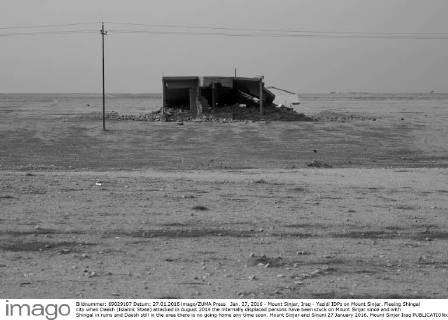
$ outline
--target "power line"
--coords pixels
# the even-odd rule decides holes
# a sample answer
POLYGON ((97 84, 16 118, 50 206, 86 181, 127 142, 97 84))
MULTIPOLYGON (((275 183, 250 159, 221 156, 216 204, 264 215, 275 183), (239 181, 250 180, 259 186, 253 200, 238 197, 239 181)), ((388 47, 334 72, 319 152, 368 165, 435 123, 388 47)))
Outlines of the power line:
POLYGON ((4 26, 0 27, 0 30, 21 29, 47 28, 62 27, 67 27, 85 25, 93 25, 93 23, 71 23, 67 24, 51 24, 31 25, 11 26, 4 26))
POLYGON ((250 37, 254 38, 257 37, 280 38, 310 38, 333 39, 384 39, 407 40, 448 40, 448 33, 446 36, 416 35, 373 35, 339 34, 327 34, 305 33, 298 34, 292 33, 239 33, 217 32, 178 31, 162 31, 131 29, 111 29, 111 34, 144 34, 167 35, 201 36, 213 36, 236 37, 250 37))
MULTIPOLYGON (((448 40, 448 34, 445 36, 426 36, 422 35, 418 36, 410 35, 391 35, 387 36, 375 35, 328 34, 302 33, 303 34, 273 33, 239 33, 217 32, 205 32, 183 31, 162 31, 144 30, 122 29, 111 29, 111 34, 141 34, 164 35, 193 36, 210 36, 233 37, 258 38, 309 38, 332 39, 378 39, 401 40, 448 40)), ((0 37, 27 36, 50 35, 83 34, 92 34, 97 33, 97 30, 87 29, 81 30, 39 31, 22 32, 0 33, 0 37)))
POLYGON ((0 37, 24 36, 32 36, 36 35, 53 34, 57 35, 60 34, 80 34, 93 33, 97 33, 97 31, 96 30, 88 29, 82 29, 80 30, 62 30, 56 31, 58 30, 50 31, 39 31, 33 32, 35 31, 25 32, 18 32, 4 33, 0 33, 0 37))
MULTIPOLYGON (((290 33, 309 34, 340 35, 385 36, 448 36, 448 32, 370 32, 348 31, 333 31, 315 30, 303 28, 302 29, 294 28, 246 28, 226 26, 195 25, 173 24, 151 24, 127 22, 120 22, 106 21, 105 23, 120 25, 138 26, 143 27, 157 28, 178 29, 182 28, 192 30, 213 30, 245 32, 250 32, 263 33, 267 32, 272 33, 290 33)), ((84 25, 96 25, 96 23, 78 22, 79 23, 57 24, 22 25, 16 26, 0 26, 0 30, 21 29, 36 29, 45 28, 68 27, 84 25)))
POLYGON ((284 33, 327 34, 352 35, 388 36, 392 35, 399 36, 439 36, 444 35, 448 36, 448 32, 377 32, 369 32, 347 31, 329 31, 306 29, 293 29, 289 28, 285 29, 277 28, 272 29, 268 28, 244 28, 221 26, 188 25, 170 24, 149 24, 125 22, 108 22, 112 24, 138 26, 156 28, 183 29, 181 28, 188 29, 223 30, 245 32, 277 32, 284 33))
MULTIPOLYGON (((437 33, 407 33, 385 32, 381 33, 369 32, 350 32, 290 29, 244 28, 217 26, 184 25, 166 24, 146 24, 126 22, 110 22, 108 23, 119 25, 137 26, 142 28, 111 29, 111 32, 117 34, 142 34, 165 35, 192 36, 244 37, 253 38, 257 37, 280 38, 309 38, 332 39, 381 39, 404 40, 448 40, 448 33, 439 32, 437 33)), ((48 30, 37 30, 44 28, 64 28, 83 25, 89 25, 94 23, 71 23, 67 24, 56 24, 0 27, 0 30, 23 29, 27 31, 10 32, 6 33, 0 32, 0 37, 25 36, 30 36, 50 34, 69 34, 96 33, 98 30, 88 29, 48 30)))

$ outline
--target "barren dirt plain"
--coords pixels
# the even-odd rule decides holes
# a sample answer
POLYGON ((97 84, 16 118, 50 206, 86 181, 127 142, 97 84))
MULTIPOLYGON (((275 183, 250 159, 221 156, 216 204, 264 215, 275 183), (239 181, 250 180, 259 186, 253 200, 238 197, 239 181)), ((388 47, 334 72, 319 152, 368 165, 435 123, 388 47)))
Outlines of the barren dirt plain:
POLYGON ((378 113, 374 118, 311 122, 247 122, 213 123, 187 122, 183 124, 116 121, 108 123, 109 131, 103 134, 98 121, 84 117, 27 112, 2 107, 0 124, 0 298, 298 298, 448 298, 448 138, 445 118, 388 116, 378 113), (333 168, 308 168, 307 164, 315 160, 330 164, 333 168))

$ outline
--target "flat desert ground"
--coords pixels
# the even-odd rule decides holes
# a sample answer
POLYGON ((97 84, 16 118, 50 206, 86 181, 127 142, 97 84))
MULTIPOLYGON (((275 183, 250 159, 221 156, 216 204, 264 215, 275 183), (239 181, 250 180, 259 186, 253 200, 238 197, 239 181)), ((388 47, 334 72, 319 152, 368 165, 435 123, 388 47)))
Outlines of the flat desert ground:
POLYGON ((390 116, 373 110, 374 118, 311 122, 238 122, 222 123, 188 122, 183 124, 118 121, 108 123, 109 130, 103 134, 98 120, 72 115, 57 115, 3 108, 0 122, 0 298, 356 298, 448 298, 448 137, 446 129, 446 100, 440 100, 445 115, 390 116), (310 168, 306 165, 315 160, 330 164, 333 168, 310 168))

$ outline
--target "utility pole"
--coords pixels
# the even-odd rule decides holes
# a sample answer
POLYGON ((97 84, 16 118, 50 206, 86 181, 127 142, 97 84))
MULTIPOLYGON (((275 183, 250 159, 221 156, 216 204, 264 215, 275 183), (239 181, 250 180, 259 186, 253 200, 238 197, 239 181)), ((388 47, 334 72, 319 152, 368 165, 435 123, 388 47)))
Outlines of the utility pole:
POLYGON ((102 27, 100 31, 102 38, 102 115, 103 131, 106 131, 105 114, 105 103, 106 105, 105 98, 105 36, 107 35, 107 31, 105 31, 104 24, 104 22, 102 22, 102 27))
POLYGON ((264 87, 264 78, 265 77, 261 76, 259 82, 259 95, 260 99, 259 102, 260 113, 262 116, 264 112, 263 107, 264 99, 263 95, 264 87))

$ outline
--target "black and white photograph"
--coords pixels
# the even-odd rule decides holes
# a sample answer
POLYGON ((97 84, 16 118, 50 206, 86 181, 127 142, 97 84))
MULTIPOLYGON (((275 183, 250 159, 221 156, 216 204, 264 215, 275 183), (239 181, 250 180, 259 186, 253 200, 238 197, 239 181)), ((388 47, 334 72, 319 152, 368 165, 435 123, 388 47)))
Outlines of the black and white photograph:
POLYGON ((0 0, 0 299, 302 299, 448 299, 448 1, 442 0, 57 0, 0 0))

